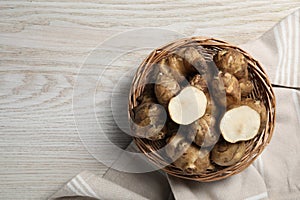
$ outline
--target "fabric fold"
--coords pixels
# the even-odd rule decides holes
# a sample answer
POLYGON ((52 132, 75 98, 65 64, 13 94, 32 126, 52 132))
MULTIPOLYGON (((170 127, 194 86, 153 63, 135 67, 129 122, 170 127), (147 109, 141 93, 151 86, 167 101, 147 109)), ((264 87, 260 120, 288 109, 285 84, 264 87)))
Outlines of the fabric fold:
POLYGON ((245 170, 239 174, 238 174, 226 179, 218 181, 206 183, 186 180, 183 181, 182 179, 170 176, 167 176, 172 189, 175 199, 183 200, 186 199, 192 200, 205 199, 231 200, 252 198, 259 195, 262 197, 259 199, 267 199, 267 189, 264 180, 255 168, 251 165, 245 170))
POLYGON ((97 199, 114 200, 134 200, 138 199, 145 200, 147 199, 141 196, 134 192, 129 190, 122 187, 117 184, 102 178, 88 171, 83 171, 66 184, 66 185, 51 197, 50 196, 50 200, 65 197, 88 197, 97 199))

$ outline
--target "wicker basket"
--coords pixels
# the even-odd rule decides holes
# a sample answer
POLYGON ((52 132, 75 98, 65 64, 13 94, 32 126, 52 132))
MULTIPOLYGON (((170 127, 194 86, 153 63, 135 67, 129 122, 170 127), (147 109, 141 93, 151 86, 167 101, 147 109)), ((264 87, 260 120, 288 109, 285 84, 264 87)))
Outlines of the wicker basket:
POLYGON ((252 97, 263 101, 267 110, 268 118, 266 126, 262 133, 258 135, 253 139, 246 142, 246 153, 239 162, 234 165, 218 170, 195 175, 186 175, 182 171, 171 164, 167 166, 166 160, 164 157, 156 153, 156 151, 164 146, 166 142, 160 141, 152 141, 141 138, 134 138, 134 140, 139 149, 157 166, 166 166, 166 167, 161 168, 166 172, 171 175, 186 179, 204 182, 216 181, 231 176, 240 172, 246 168, 258 157, 265 147, 270 141, 274 129, 275 115, 275 96, 271 84, 260 63, 257 61, 250 55, 241 49, 233 45, 227 43, 223 41, 211 38, 199 37, 190 38, 179 40, 164 46, 153 51, 142 63, 138 69, 133 80, 131 88, 131 95, 129 98, 129 117, 131 117, 133 108, 138 105, 137 98, 140 96, 144 88, 142 84, 148 81, 147 79, 151 78, 151 73, 152 67, 171 52, 178 48, 191 46, 204 48, 203 54, 206 60, 211 60, 218 51, 225 48, 232 48, 237 50, 244 54, 244 55, 248 61, 248 69, 254 85, 254 89, 251 95, 252 97))

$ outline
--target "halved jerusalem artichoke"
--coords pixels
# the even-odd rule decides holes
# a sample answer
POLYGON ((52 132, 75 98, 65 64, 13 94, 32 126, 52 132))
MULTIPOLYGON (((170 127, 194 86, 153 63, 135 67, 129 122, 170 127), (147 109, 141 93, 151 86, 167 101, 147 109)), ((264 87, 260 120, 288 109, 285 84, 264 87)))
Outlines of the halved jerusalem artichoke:
POLYGON ((162 59, 162 60, 159 64, 159 72, 157 76, 155 87, 155 94, 157 99, 159 103, 166 107, 168 104, 171 98, 175 96, 180 90, 180 86, 173 76, 170 70, 166 64, 166 59, 162 59))
POLYGON ((234 49, 224 49, 220 51, 213 57, 215 63, 220 70, 224 72, 227 72, 233 75, 238 79, 247 78, 248 76, 248 70, 247 68, 248 64, 246 59, 243 54, 238 51, 234 49))
POLYGON ((171 99, 168 106, 169 114, 172 120, 178 124, 187 125, 193 122, 203 116, 205 112, 207 105, 207 100, 205 94, 200 90, 193 86, 188 86, 181 90, 179 94, 171 99))
POLYGON ((212 161, 218 165, 223 166, 230 166, 235 164, 240 161, 245 152, 246 148, 245 142, 234 143, 234 144, 223 141, 218 143, 217 143, 212 150, 211 155, 211 157, 212 161))
POLYGON ((249 140, 255 137, 258 133, 260 128, 261 120, 259 112, 258 112, 249 106, 247 105, 239 105, 225 112, 225 113, 220 122, 220 130, 222 135, 225 140, 231 143, 234 143, 240 141, 244 141, 249 140))
POLYGON ((259 113, 261 120, 261 129, 265 127, 267 120, 267 111, 265 106, 263 102, 264 101, 256 100, 255 100, 251 98, 247 98, 242 100, 241 105, 246 105, 250 107, 259 113))

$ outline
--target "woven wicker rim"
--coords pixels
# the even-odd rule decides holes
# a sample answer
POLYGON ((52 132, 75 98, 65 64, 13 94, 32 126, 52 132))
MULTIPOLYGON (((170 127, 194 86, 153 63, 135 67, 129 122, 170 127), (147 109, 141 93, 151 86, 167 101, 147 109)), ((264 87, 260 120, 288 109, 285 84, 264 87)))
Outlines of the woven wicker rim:
MULTIPOLYGON (((203 173, 196 175, 185 175, 182 171, 171 164, 166 167, 162 168, 168 174, 178 177, 197 181, 206 182, 220 180, 238 173, 246 168, 260 155, 263 150, 269 143, 273 134, 275 119, 275 96, 270 82, 261 64, 246 52, 238 47, 220 40, 212 38, 200 37, 193 37, 179 40, 166 45, 153 51, 140 65, 133 79, 130 94, 132 94, 129 98, 129 110, 128 115, 130 119, 132 113, 131 111, 137 104, 137 99, 143 91, 143 84, 148 78, 149 73, 153 66, 170 52, 174 51, 177 47, 194 46, 200 46, 208 50, 212 50, 209 56, 212 58, 212 53, 221 49, 230 48, 238 50, 245 56, 248 61, 248 65, 249 73, 252 77, 254 86, 254 90, 251 95, 251 97, 262 100, 265 104, 267 110, 268 118, 266 126, 261 135, 258 135, 253 139, 246 142, 246 153, 239 162, 234 165, 227 167, 217 171, 203 173)), ((140 138, 133 138, 138 147, 157 167, 166 166, 166 162, 164 158, 154 152, 161 148, 163 144, 160 142, 147 140, 140 138)))

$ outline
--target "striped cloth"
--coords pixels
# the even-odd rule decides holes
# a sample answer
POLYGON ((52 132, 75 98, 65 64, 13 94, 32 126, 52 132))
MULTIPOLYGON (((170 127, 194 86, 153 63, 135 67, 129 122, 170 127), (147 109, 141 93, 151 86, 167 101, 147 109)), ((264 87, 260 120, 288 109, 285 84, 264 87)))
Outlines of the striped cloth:
POLYGON ((210 183, 201 183, 192 181, 188 181, 165 175, 160 172, 153 172, 142 174, 133 174, 118 172, 110 168, 102 178, 90 172, 86 171, 79 174, 67 183, 63 188, 53 195, 50 199, 81 199, 134 200, 153 199, 157 200, 174 199, 180 200, 213 199, 223 199, 227 200, 242 199, 252 200, 265 199, 300 199, 300 136, 299 132, 300 128, 300 90, 300 69, 299 50, 300 46, 299 39, 299 16, 300 10, 297 10, 277 24, 276 26, 267 32, 257 40, 240 46, 247 51, 261 62, 265 68, 273 85, 277 101, 277 115, 275 131, 272 141, 259 158, 249 167, 241 173, 221 181, 210 183))
POLYGON ((273 85, 288 87, 300 88, 300 37, 300 28, 299 30, 300 22, 300 8, 293 13, 288 16, 278 23, 270 30, 263 34, 259 39, 240 46, 247 51, 262 63, 265 68, 268 75, 273 85))

